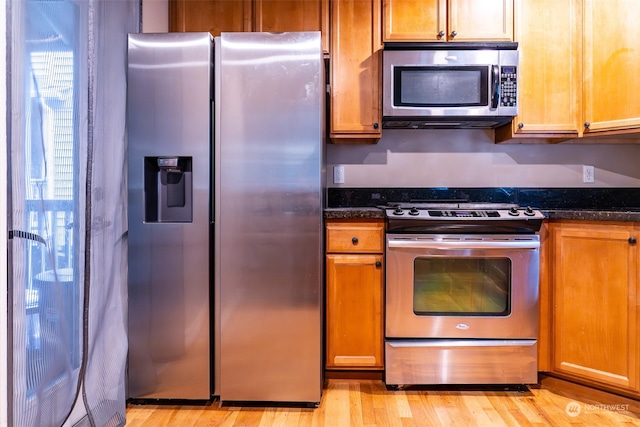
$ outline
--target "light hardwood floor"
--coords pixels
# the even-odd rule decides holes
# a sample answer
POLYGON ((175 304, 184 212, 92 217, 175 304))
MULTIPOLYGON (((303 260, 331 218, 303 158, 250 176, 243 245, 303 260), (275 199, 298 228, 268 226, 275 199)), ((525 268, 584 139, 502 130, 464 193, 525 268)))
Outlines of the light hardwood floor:
POLYGON ((388 390, 380 380, 353 380, 331 379, 326 382, 321 402, 318 408, 249 407, 223 406, 218 402, 202 406, 128 405, 126 427, 142 426, 149 427, 171 426, 246 427, 297 426, 328 427, 383 426, 406 427, 441 426, 623 426, 640 426, 640 417, 628 410, 627 401, 622 398, 617 402, 615 398, 605 404, 594 401, 564 396, 544 387, 532 388, 528 391, 498 390, 452 390, 448 388, 409 388, 397 391, 388 390))

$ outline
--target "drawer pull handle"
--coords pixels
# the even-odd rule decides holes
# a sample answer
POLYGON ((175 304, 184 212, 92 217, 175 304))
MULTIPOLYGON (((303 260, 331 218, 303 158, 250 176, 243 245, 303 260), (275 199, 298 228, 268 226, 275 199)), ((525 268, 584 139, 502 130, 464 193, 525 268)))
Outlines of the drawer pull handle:
POLYGON ((354 245, 357 245, 358 243, 358 239, 357 237, 353 237, 352 240, 351 240, 354 245))
POLYGON ((632 236, 631 238, 630 236, 628 240, 629 244, 634 245, 637 243, 637 239, 636 238, 632 236))
POLYGON ((375 263, 375 267, 378 268, 380 268, 382 264, 380 261, 376 261, 375 263))

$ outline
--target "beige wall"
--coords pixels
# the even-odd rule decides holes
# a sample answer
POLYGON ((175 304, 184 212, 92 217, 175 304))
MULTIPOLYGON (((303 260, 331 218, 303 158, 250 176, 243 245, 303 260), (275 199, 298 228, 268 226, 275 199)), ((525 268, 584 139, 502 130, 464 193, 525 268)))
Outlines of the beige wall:
POLYGON ((640 187, 640 145, 578 144, 569 143, 551 144, 495 144, 491 142, 490 131, 473 130, 383 130, 384 136, 376 145, 327 145, 327 183, 329 187, 640 187), (582 182, 582 165, 595 165, 595 183, 587 184, 582 182), (333 184, 333 169, 334 165, 343 165, 345 169, 345 184, 333 184))
POLYGON ((148 33, 159 32, 168 32, 168 0, 142 0, 142 32, 148 33))

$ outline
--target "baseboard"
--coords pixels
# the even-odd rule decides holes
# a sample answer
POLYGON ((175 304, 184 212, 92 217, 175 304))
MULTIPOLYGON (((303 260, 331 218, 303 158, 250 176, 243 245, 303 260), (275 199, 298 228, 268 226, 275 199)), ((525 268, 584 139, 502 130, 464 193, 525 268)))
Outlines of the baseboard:
POLYGON ((621 412, 627 415, 640 419, 640 400, 637 398, 595 388, 592 386, 578 383, 571 380, 550 374, 544 373, 540 373, 539 378, 539 387, 549 390, 559 395, 570 398, 574 398, 588 404, 599 405, 608 405, 617 407, 621 405, 625 405, 621 412))
POLYGON ((383 380, 383 371, 379 370, 325 370, 325 379, 345 379, 368 380, 383 380))

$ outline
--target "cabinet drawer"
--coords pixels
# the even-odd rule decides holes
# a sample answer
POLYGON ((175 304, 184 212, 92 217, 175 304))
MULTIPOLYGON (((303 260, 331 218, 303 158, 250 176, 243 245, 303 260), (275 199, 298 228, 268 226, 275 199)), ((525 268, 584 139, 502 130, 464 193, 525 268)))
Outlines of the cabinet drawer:
POLYGON ((355 223, 347 222, 337 222, 327 223, 326 228, 326 249, 327 253, 343 253, 347 252, 360 253, 382 253, 384 242, 384 221, 376 221, 374 222, 359 222, 355 223))

